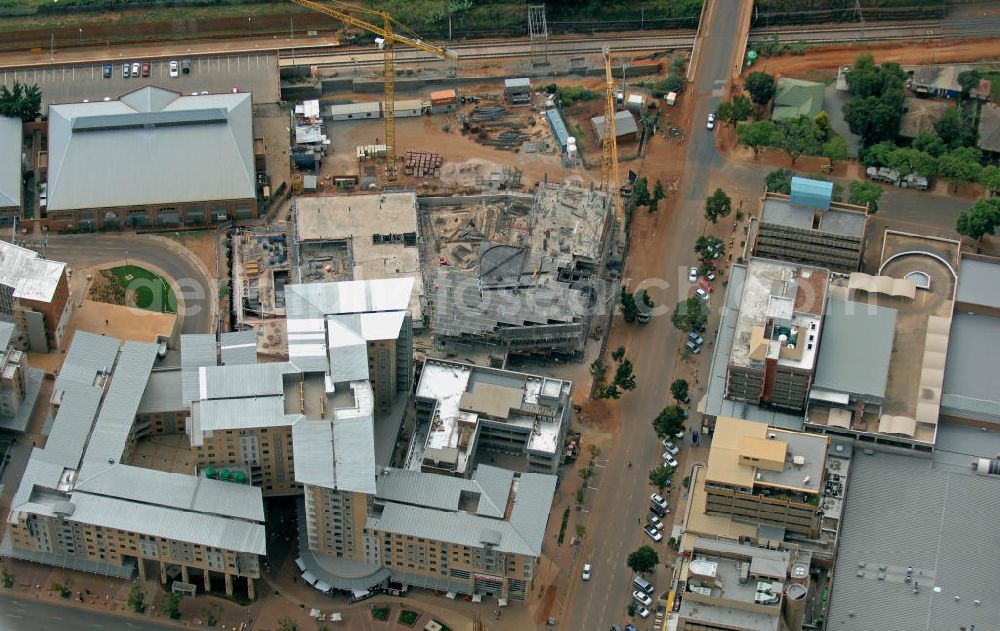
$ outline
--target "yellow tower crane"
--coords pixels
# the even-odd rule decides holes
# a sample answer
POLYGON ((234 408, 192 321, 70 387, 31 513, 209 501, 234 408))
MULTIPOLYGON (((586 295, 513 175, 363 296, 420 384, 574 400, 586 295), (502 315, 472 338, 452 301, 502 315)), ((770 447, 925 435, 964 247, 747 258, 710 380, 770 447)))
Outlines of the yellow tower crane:
POLYGON ((604 117, 604 125, 602 141, 602 158, 601 189, 611 195, 614 206, 616 221, 621 228, 624 217, 623 201, 621 197, 615 122, 614 80, 612 74, 612 68, 611 55, 609 47, 603 47, 606 76, 606 97, 604 117))
POLYGON ((384 54, 384 108, 386 155, 386 179, 393 182, 398 176, 398 166, 396 154, 394 119, 395 72, 394 67, 395 43, 401 43, 451 61, 458 61, 458 54, 452 50, 440 47, 424 41, 414 32, 394 19, 389 12, 370 9, 335 0, 320 2, 312 0, 291 0, 296 3, 377 35, 382 40, 379 44, 384 54), (350 12, 380 19, 383 25, 377 25, 350 14, 350 12))

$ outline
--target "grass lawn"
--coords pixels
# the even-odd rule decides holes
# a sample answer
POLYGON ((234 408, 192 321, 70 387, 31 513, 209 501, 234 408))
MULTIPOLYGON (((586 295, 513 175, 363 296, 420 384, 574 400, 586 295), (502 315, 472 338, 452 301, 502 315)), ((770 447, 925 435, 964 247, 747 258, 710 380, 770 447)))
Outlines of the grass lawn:
POLYGON ((176 297, 168 284, 159 276, 143 268, 132 265, 111 268, 110 271, 124 289, 134 291, 135 297, 135 306, 139 308, 158 312, 177 313, 176 297))
POLYGON ((376 607, 372 606, 371 611, 372 617, 376 620, 384 621, 388 620, 390 611, 389 607, 376 607))
POLYGON ((409 610, 402 610, 398 618, 398 622, 405 625, 409 626, 413 626, 413 625, 419 617, 419 613, 409 610))

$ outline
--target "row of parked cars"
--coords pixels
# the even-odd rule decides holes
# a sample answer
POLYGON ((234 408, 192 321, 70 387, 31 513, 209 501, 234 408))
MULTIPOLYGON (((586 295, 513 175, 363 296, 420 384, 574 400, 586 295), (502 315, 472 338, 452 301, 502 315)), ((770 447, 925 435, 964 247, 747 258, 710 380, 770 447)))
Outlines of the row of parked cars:
MULTIPOLYGON (((148 61, 138 62, 140 61, 127 61, 122 63, 121 70, 122 78, 136 78, 140 77, 145 78, 150 76, 151 68, 151 63, 148 61)), ((170 77, 175 78, 182 74, 189 74, 191 69, 191 63, 189 59, 184 59, 179 62, 176 60, 169 61, 169 73, 170 77)), ((113 67, 112 63, 105 63, 103 66, 103 78, 110 79, 113 73, 113 67)))

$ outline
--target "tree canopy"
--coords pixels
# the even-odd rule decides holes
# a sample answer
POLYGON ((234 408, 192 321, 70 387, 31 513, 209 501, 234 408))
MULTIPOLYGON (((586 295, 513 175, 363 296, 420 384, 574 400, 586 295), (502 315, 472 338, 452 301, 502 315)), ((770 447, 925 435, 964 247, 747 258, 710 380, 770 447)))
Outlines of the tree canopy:
POLYGON ((717 188, 712 195, 707 198, 705 208, 705 213, 706 219, 710 220, 713 224, 717 222, 718 218, 727 216, 731 213, 732 207, 732 200, 721 188, 717 188))
POLYGON ((656 487, 661 491, 672 483, 673 469, 665 466, 661 466, 654 469, 649 472, 649 480, 650 484, 656 487))
POLYGON ((815 119, 803 115, 796 118, 780 120, 777 125, 778 133, 778 145, 789 157, 793 166, 800 155, 804 154, 819 154, 826 139, 824 131, 820 128, 815 119))
POLYGON ((823 156, 827 158, 831 167, 833 166, 836 161, 848 160, 849 156, 848 146, 846 140, 840 136, 834 135, 823 145, 823 156))
POLYGON ((849 203, 860 205, 868 205, 870 214, 878 211, 878 202, 882 194, 882 189, 878 184, 868 181, 851 181, 849 188, 849 203))
POLYGON ((635 572, 642 574, 651 571, 658 565, 659 561, 658 555, 654 549, 647 545, 640 548, 629 554, 627 558, 627 566, 635 572))
POLYGON ((675 404, 664 408, 652 422, 654 430, 659 438, 668 438, 673 436, 684 428, 684 416, 683 409, 675 404))
POLYGON ((638 315, 638 309, 633 295, 624 286, 621 291, 620 298, 623 316, 626 322, 634 322, 638 315))
POLYGON ((960 213, 956 222, 956 229, 959 234, 978 240, 987 235, 993 235, 997 226, 1000 225, 1000 199, 980 199, 972 207, 960 213))
POLYGON ((720 103, 716 110, 716 114, 719 120, 725 121, 730 126, 734 126, 740 121, 750 118, 753 112, 753 108, 749 99, 745 95, 738 94, 733 96, 730 101, 724 101, 720 103))
POLYGON ((41 109, 41 92, 37 84, 27 85, 15 80, 10 89, 6 85, 0 86, 0 116, 19 118, 25 122, 32 121, 40 115, 41 109))
POLYGON ((750 147, 754 152, 755 159, 758 157, 759 151, 762 147, 774 145, 777 138, 777 127, 773 122, 765 120, 749 123, 739 124, 736 129, 739 144, 750 147))
POLYGON ((981 151, 973 147, 961 147, 941 156, 937 161, 937 174, 948 179, 954 190, 960 184, 966 182, 972 182, 976 181, 982 169, 980 162, 981 151))
POLYGON ((670 390, 672 396, 679 401, 682 401, 688 397, 689 385, 687 381, 683 379, 677 379, 671 383, 670 390))
POLYGON ((687 331, 698 330, 706 324, 709 312, 709 307, 703 300, 696 296, 693 296, 679 302, 675 308, 671 316, 671 320, 674 326, 683 331, 687 331))
POLYGON ((765 105, 773 98, 775 91, 775 81, 774 77, 764 72, 756 71, 748 74, 744 83, 744 87, 750 95, 753 102, 759 105, 765 105))

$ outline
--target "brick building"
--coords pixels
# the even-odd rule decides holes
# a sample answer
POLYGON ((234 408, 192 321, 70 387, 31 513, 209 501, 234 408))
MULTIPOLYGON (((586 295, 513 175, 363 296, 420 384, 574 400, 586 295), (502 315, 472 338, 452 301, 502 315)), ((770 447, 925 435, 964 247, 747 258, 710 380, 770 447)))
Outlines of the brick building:
POLYGON ((66 328, 72 311, 65 264, 40 258, 36 252, 0 240, 0 319, 14 322, 16 326, 15 341, 19 348, 39 352, 50 352, 64 348, 66 328))
POLYGON ((0 117, 0 226, 10 225, 20 215, 22 206, 23 174, 23 165, 22 148, 23 140, 21 120, 16 118, 0 117))

